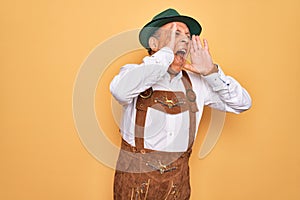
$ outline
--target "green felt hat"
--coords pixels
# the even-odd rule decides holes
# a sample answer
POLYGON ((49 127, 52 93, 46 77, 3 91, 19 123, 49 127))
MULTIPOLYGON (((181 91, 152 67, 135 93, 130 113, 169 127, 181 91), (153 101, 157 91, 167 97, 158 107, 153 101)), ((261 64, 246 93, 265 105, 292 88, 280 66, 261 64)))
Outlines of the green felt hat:
POLYGON ((182 22, 187 25, 192 36, 193 35, 199 35, 201 32, 202 28, 200 24, 194 19, 190 17, 181 15, 174 9, 170 8, 155 16, 152 20, 143 27, 139 34, 139 40, 143 47, 147 48, 149 47, 148 42, 149 39, 152 34, 158 29, 162 26, 170 22, 182 22))

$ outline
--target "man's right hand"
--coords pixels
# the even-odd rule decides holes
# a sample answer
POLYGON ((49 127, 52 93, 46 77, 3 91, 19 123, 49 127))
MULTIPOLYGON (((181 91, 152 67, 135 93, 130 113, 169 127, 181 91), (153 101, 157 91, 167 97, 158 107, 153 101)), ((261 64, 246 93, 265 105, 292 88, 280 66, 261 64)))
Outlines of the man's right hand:
POLYGON ((171 29, 166 31, 166 34, 168 34, 166 38, 167 43, 166 45, 167 47, 172 48, 170 49, 174 52, 175 45, 176 35, 177 27, 175 22, 173 22, 171 28, 171 29))

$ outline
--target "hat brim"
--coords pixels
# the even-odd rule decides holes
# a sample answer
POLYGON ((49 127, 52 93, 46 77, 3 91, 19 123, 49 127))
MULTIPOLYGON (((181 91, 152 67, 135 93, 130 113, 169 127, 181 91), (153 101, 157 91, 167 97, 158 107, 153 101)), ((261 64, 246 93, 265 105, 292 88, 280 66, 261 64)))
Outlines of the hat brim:
POLYGON ((149 48, 148 41, 150 37, 157 29, 166 24, 172 22, 181 22, 187 25, 192 36, 193 35, 200 35, 202 28, 200 24, 194 19, 190 17, 186 16, 172 16, 170 17, 165 17, 154 20, 146 24, 140 32, 139 35, 139 40, 143 47, 148 48, 149 48))

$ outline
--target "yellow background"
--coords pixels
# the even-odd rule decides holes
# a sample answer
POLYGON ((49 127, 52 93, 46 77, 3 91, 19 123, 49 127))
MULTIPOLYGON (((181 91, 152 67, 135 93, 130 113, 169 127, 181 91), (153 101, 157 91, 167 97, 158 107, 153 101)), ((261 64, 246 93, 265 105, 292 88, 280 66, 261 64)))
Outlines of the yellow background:
MULTIPOLYGON (((226 121, 220 140, 212 152, 204 160, 199 160, 197 155, 209 121, 209 109, 205 109, 205 114, 190 163, 191 167, 192 200, 267 200, 300 200, 300 136, 299 125, 300 47, 300 1, 296 0, 251 0, 208 1, 194 0, 130 0, 124 1, 76 0, 20 1, 2 1, 0 8, 0 96, 0 199, 9 200, 51 200, 64 199, 83 200, 112 199, 112 186, 113 170, 99 163, 82 145, 75 128, 72 113, 72 93, 76 76, 84 60, 95 47, 108 38, 123 31, 140 28, 156 14, 169 7, 174 7, 182 14, 187 14, 199 20, 203 27, 203 36, 208 39, 214 60, 221 65, 224 71, 239 80, 253 97, 253 107, 242 115, 227 114, 226 121)), ((114 142, 118 143, 117 128, 112 119, 108 104, 110 100, 108 84, 112 77, 125 62, 137 62, 143 52, 139 52, 134 56, 125 56, 114 62, 97 89, 96 102, 97 114, 103 129, 114 142)))

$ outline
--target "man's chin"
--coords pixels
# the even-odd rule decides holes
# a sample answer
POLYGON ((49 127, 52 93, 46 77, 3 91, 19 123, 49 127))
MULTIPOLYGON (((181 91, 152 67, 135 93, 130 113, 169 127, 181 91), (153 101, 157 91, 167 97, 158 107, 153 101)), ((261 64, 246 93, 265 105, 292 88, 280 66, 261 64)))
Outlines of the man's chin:
POLYGON ((182 71, 182 70, 184 66, 185 65, 180 64, 180 65, 177 63, 172 63, 171 66, 170 65, 168 72, 169 70, 169 73, 173 74, 177 74, 182 71))
POLYGON ((173 63, 180 66, 184 66, 186 63, 186 55, 176 54, 174 54, 174 59, 173 63))
POLYGON ((175 70, 181 71, 182 69, 186 64, 187 63, 185 58, 178 58, 178 57, 177 55, 174 59, 173 63, 171 65, 174 70, 177 69, 175 70))

